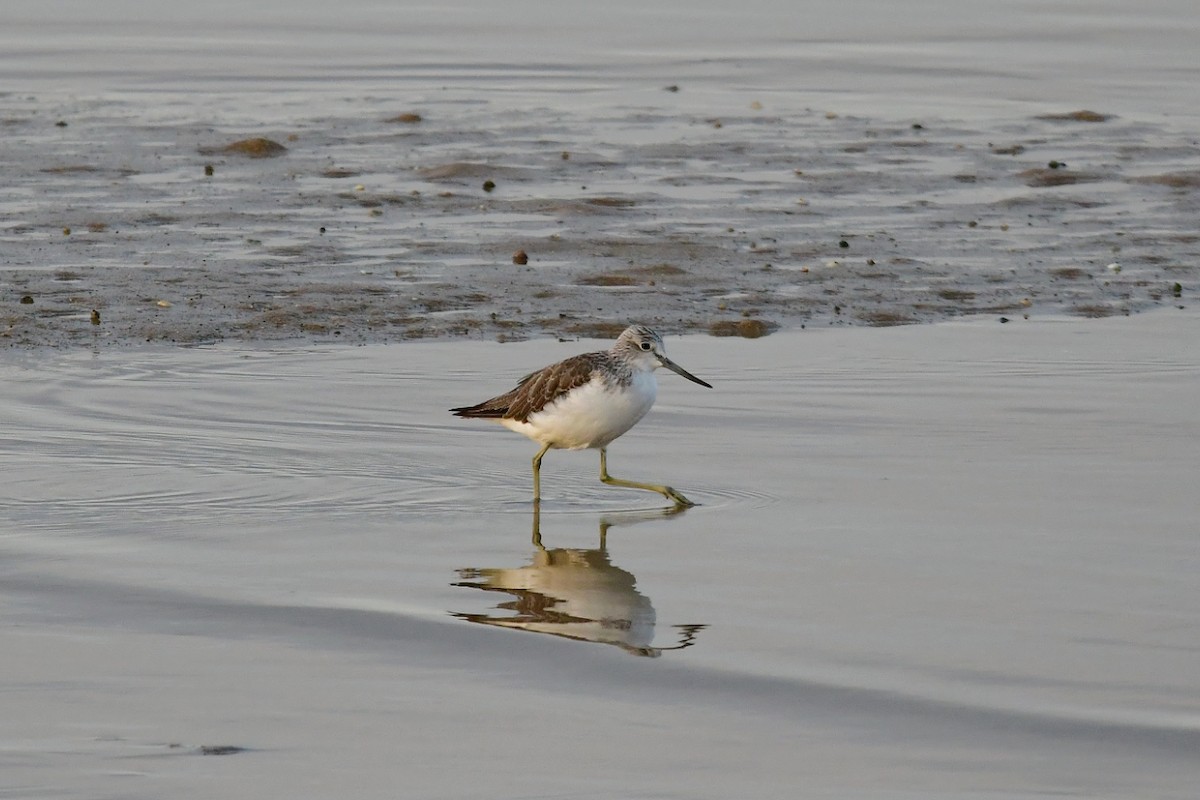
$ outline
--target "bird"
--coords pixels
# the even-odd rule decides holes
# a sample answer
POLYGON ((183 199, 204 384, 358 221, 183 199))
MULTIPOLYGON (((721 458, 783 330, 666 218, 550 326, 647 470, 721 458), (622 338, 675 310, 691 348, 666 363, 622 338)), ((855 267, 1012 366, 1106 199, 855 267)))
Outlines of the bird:
POLYGON ((449 409, 459 418, 495 420, 507 428, 522 434, 543 445, 532 460, 534 505, 540 504, 540 468, 543 457, 551 449, 600 449, 600 480, 605 484, 657 492, 680 508, 696 505, 669 486, 619 479, 607 474, 607 447, 641 420, 653 405, 658 391, 654 371, 662 366, 701 386, 713 389, 712 385, 691 374, 667 357, 661 335, 643 324, 626 327, 609 350, 575 355, 524 376, 511 391, 471 406, 449 409))

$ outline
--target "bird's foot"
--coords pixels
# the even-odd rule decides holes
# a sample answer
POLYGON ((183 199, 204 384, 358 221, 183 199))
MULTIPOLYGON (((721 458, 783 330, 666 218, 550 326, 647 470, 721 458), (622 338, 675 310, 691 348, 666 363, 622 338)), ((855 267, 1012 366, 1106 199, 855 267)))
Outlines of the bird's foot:
POLYGON ((678 508, 690 508, 697 504, 691 501, 683 495, 672 488, 668 486, 663 488, 663 496, 675 503, 678 508))

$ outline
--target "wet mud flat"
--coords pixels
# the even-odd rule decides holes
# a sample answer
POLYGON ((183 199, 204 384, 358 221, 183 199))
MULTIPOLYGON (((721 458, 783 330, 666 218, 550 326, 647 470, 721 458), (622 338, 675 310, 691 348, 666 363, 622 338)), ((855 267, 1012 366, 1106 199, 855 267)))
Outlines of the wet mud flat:
POLYGON ((210 96, 169 92, 82 98, 54 94, 0 94, 0 173, 0 346, 23 348, 267 340, 382 342, 435 337, 515 339, 543 336, 608 338, 633 319, 674 331, 755 337, 802 325, 889 326, 984 314, 1016 322, 1044 315, 1103 317, 1189 303, 1200 288, 1200 146, 1193 131, 1097 108, 979 117, 844 114, 780 94, 706 93, 689 97, 688 86, 658 84, 605 92, 553 106, 544 96, 497 97, 459 86, 406 103, 393 96, 322 97, 287 91, 257 110, 253 94, 210 96))

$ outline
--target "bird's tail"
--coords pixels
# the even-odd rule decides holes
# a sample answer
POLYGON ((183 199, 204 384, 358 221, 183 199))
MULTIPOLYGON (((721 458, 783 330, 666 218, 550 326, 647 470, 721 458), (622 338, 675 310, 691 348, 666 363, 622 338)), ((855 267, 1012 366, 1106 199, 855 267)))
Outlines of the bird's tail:
POLYGON ((483 418, 488 419, 499 418, 503 418, 508 410, 508 405, 496 405, 490 401, 486 401, 477 405, 450 409, 451 413, 460 418, 483 418))

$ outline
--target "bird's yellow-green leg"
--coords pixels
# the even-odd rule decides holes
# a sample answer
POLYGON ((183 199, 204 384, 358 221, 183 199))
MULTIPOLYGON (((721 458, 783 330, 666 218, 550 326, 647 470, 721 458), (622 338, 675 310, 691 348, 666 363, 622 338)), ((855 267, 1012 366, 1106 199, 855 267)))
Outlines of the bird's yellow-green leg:
POLYGON ((544 550, 541 537, 540 528, 540 503, 535 502, 533 506, 532 541, 533 546, 540 550, 544 550))
POLYGON ((603 483, 613 485, 652 491, 662 495, 680 507, 690 507, 696 505, 694 503, 675 490, 668 486, 643 483, 615 478, 608 474, 606 464, 606 448, 600 448, 600 478, 603 483))
POLYGON ((545 454, 550 448, 552 444, 546 443, 534 457, 532 461, 534 500, 535 505, 540 504, 540 468, 542 459, 545 454))

